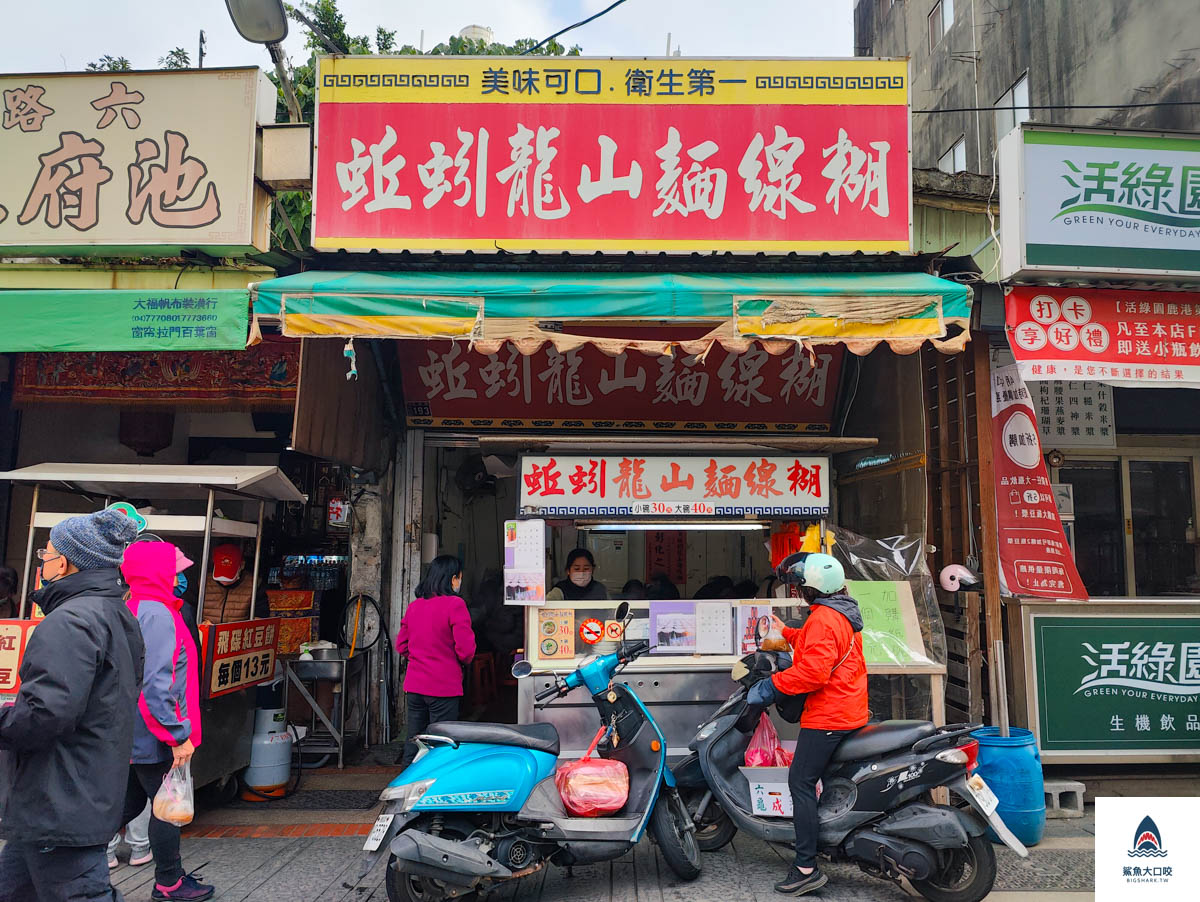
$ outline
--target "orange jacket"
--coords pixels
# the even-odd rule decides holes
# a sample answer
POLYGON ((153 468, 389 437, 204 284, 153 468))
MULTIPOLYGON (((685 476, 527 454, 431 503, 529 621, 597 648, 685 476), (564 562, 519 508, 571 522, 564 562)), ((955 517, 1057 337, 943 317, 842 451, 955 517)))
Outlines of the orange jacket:
POLYGON ((782 633, 793 649, 793 667, 772 676, 773 684, 779 692, 789 695, 808 694, 800 721, 801 728, 824 730, 851 730, 865 725, 868 720, 867 676, 861 634, 862 620, 856 603, 846 595, 838 595, 820 599, 811 606, 809 617, 801 629, 785 628, 782 633))

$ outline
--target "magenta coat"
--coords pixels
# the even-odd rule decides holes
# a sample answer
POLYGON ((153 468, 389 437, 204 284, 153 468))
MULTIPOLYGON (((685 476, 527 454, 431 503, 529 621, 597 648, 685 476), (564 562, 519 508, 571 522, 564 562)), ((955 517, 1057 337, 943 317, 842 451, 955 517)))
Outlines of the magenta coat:
POLYGON ((463 681, 462 666, 471 661, 476 652, 476 642, 467 608, 463 599, 457 596, 440 596, 433 598, 416 598, 410 604, 402 620, 396 641, 396 652, 409 658, 403 687, 404 691, 438 697, 463 696, 463 681))

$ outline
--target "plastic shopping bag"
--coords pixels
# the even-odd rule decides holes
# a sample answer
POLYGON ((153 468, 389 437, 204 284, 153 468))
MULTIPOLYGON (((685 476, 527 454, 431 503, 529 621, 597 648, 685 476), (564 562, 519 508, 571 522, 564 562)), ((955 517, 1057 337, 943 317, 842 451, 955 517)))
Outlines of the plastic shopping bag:
POLYGON ((760 649, 764 651, 781 652, 791 652, 792 648, 783 635, 782 632, 776 625, 773 618, 764 618, 769 626, 766 632, 762 637, 760 643, 760 649))
POLYGON ((753 734, 745 755, 745 765, 749 767, 765 767, 778 766, 780 752, 786 754, 780 744, 776 730, 765 711, 760 716, 760 721, 753 734))
POLYGON ((583 758, 559 766, 555 776, 555 782, 566 809, 571 815, 579 817, 593 817, 612 813, 622 808, 628 799, 629 787, 629 777, 626 765, 616 759, 590 758, 606 728, 601 728, 583 758))
POLYGON ((155 817, 160 820, 181 827, 190 823, 194 816, 193 783, 189 762, 172 768, 164 777, 163 781, 153 800, 152 812, 155 817))

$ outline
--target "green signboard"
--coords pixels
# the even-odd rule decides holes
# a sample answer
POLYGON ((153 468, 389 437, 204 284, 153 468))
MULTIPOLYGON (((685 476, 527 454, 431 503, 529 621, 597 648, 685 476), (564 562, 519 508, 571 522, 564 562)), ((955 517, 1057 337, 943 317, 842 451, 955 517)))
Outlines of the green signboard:
POLYGON ((1069 751, 1160 752, 1200 750, 1200 616, 1100 616, 1083 614, 1067 616, 1033 614, 1031 619, 1040 746, 1044 752, 1069 751))
POLYGON ((194 350, 237 350, 246 347, 249 307, 248 290, 174 290, 0 291, 0 352, 135 351, 194 350))
POLYGON ((1001 139, 998 156, 1002 209, 1010 211, 1001 225, 1002 277, 1070 274, 1078 279, 1115 273, 1169 275, 1194 281, 1200 274, 1200 136, 1195 135, 1025 124, 1001 139))
POLYGON ((847 581, 847 591, 858 603, 864 622, 862 634, 864 656, 868 665, 929 663, 920 629, 910 584, 903 581, 847 581))

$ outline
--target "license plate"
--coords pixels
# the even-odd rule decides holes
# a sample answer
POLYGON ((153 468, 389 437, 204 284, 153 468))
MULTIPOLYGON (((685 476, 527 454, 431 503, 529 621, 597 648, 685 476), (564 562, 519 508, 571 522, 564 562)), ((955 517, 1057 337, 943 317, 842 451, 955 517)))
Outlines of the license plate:
POLYGON ((989 818, 996 810, 998 806, 998 799, 987 785, 981 776, 975 775, 969 778, 966 785, 974 799, 980 806, 989 818))
POLYGON ((387 834, 395 817, 395 814, 381 814, 375 823, 363 846, 363 851, 373 852, 379 848, 384 838, 387 834))

